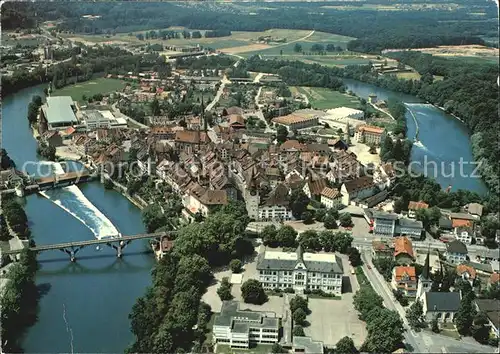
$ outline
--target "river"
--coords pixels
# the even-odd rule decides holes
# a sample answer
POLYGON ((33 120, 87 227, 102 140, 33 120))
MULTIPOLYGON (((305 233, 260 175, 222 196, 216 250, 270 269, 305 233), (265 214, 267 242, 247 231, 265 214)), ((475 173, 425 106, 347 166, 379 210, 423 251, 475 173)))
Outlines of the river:
MULTIPOLYGON (((412 111, 417 121, 419 128, 419 139, 422 144, 414 144, 411 155, 412 167, 417 171, 421 172, 433 178, 444 188, 452 186, 451 190, 465 189, 484 195, 488 192, 486 185, 474 172, 475 168, 470 142, 470 131, 461 121, 432 105, 426 103, 417 97, 392 91, 369 84, 354 80, 344 79, 346 87, 360 97, 367 99, 371 93, 376 94, 379 100, 387 100, 391 97, 397 98, 406 104, 408 109, 412 111), (460 159, 468 164, 463 163, 463 173, 460 173, 460 159)), ((407 127, 407 134, 410 139, 415 138, 416 126, 411 115, 408 111, 406 115, 407 127)))
MULTIPOLYGON (((146 252, 148 248, 146 241, 139 240, 127 245, 122 259, 117 259, 114 251, 106 246, 85 248, 77 254, 78 262, 71 263, 67 255, 59 251, 49 251, 38 256, 41 267, 37 274, 36 281, 43 293, 39 303, 38 322, 28 330, 23 343, 25 352, 51 353, 58 352, 122 352, 133 339, 128 316, 137 297, 144 294, 151 281, 150 272, 154 262, 152 254, 146 252)), ((48 196, 51 200, 39 195, 31 195, 24 199, 30 226, 34 239, 38 245, 53 243, 94 239, 99 226, 95 215, 89 215, 89 208, 74 193, 58 190, 48 196), (71 215, 52 201, 57 200, 76 216, 71 215), (90 219, 94 223, 88 227, 74 216, 84 221, 90 219)), ((42 94, 42 86, 24 90, 5 98, 2 103, 2 143, 19 169, 26 161, 38 161, 36 154, 36 143, 27 124, 27 106, 34 94, 42 94)), ((123 234, 137 234, 145 231, 139 210, 124 197, 115 191, 105 190, 98 181, 79 186, 83 195, 108 218, 111 223, 123 234)), ((32 165, 30 173, 34 173, 32 165)))

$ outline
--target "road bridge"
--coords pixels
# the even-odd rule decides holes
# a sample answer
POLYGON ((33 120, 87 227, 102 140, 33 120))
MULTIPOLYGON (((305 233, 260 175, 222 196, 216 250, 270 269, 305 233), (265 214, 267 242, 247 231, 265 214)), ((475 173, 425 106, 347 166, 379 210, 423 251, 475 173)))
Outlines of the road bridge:
MULTIPOLYGON (((53 250, 59 250, 68 254, 72 262, 76 262, 76 254, 82 249, 89 246, 100 245, 106 245, 116 250, 118 258, 122 257, 124 248, 133 241, 141 239, 152 239, 161 242, 164 237, 169 238, 175 234, 175 230, 171 232, 162 232, 143 234, 124 236, 100 239, 53 244, 42 245, 28 248, 30 250, 37 253, 53 250)), ((3 252, 4 255, 13 255, 18 254, 23 251, 21 250, 12 250, 3 252)))

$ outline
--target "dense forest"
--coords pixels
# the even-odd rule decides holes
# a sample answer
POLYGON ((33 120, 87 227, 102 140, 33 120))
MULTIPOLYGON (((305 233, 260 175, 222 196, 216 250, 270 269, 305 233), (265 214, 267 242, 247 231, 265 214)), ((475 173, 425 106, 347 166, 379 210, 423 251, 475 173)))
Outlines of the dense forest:
MULTIPOLYGON (((266 8, 260 9, 253 4, 239 3, 219 5, 212 3, 198 3, 178 2, 174 3, 136 2, 71 3, 71 6, 63 3, 44 2, 36 4, 36 11, 33 4, 4 3, 5 10, 2 14, 2 23, 5 29, 13 29, 32 25, 36 22, 33 17, 36 12, 41 20, 64 20, 56 26, 59 31, 93 34, 109 34, 165 28, 172 26, 181 26, 212 31, 210 35, 215 33, 227 35, 231 31, 261 31, 273 28, 303 29, 323 31, 358 38, 348 46, 353 50, 375 52, 385 48, 425 47, 430 45, 472 43, 483 44, 481 36, 498 38, 497 17, 497 10, 495 2, 470 2, 466 6, 458 7, 451 11, 437 9, 431 6, 416 9, 410 8, 403 11, 380 11, 361 9, 358 2, 341 2, 342 6, 350 5, 350 8, 341 10, 331 7, 337 3, 266 3, 266 8), (96 15, 100 18, 86 19, 82 15, 96 15), (480 22, 474 13, 485 13, 480 22), (24 7, 28 8, 23 12, 19 9, 24 7)), ((367 3, 383 4, 388 2, 382 0, 367 3)), ((407 0, 398 2, 404 4, 415 4, 407 0)))

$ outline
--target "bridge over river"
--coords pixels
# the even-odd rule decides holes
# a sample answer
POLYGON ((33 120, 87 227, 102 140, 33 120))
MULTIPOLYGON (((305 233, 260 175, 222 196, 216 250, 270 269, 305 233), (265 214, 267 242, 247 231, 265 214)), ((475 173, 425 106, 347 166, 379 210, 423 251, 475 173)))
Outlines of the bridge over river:
MULTIPOLYGON (((72 262, 76 262, 76 256, 77 252, 87 246, 100 245, 106 245, 116 250, 117 254, 117 257, 122 257, 124 248, 134 240, 145 239, 153 239, 161 242, 163 238, 167 237, 168 238, 176 233, 174 230, 170 232, 162 232, 143 234, 124 236, 90 240, 53 244, 42 245, 28 248, 30 250, 38 253, 53 250, 59 250, 68 254, 72 262)), ((3 252, 4 255, 14 255, 22 252, 22 248, 17 250, 14 250, 3 252)))

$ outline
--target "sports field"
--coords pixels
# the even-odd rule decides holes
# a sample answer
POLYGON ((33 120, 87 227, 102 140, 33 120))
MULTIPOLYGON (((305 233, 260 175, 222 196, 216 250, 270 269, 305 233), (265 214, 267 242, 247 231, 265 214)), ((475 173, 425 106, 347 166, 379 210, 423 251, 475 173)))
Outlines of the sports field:
POLYGON ((103 94, 120 90, 125 87, 126 82, 118 79, 99 78, 94 80, 85 82, 77 83, 77 84, 64 87, 53 92, 52 96, 71 96, 74 100, 78 101, 82 101, 82 96, 85 95, 89 97, 99 93, 103 94))
POLYGON ((307 96, 312 107, 318 109, 328 109, 340 107, 359 108, 360 104, 359 99, 356 97, 347 95, 337 91, 331 90, 326 88, 306 87, 294 87, 291 92, 298 92, 307 96))

